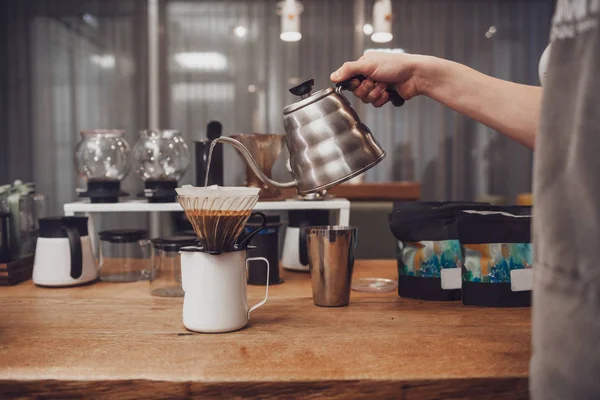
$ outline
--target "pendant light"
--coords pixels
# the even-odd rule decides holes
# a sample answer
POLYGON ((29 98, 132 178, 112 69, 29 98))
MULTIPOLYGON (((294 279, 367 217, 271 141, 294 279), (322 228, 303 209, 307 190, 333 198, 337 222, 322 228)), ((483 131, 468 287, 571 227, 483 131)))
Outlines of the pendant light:
POLYGON ((371 41, 378 43, 385 43, 389 42, 393 39, 392 30, 392 9, 391 0, 376 0, 373 9, 373 26, 374 30, 371 36, 371 41))
POLYGON ((285 0, 279 3, 278 7, 280 11, 277 13, 281 15, 281 30, 280 39, 287 42, 293 42, 301 40, 302 36, 300 29, 300 15, 303 11, 303 7, 301 3, 295 0, 285 0))

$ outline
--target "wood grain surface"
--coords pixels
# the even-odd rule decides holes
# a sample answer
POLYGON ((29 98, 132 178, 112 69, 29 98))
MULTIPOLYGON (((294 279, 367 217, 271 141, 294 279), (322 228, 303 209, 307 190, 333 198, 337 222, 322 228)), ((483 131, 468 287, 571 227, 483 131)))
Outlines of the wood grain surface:
POLYGON ((347 199, 351 201, 397 201, 418 200, 420 197, 420 191, 421 187, 419 182, 402 181, 400 182, 370 183, 350 184, 343 184, 332 187, 328 192, 333 195, 347 199))
MULTIPOLYGON (((36 287, 29 281, 16 286, 0 289, 0 393, 2 398, 71 398, 75 397, 146 398, 315 398, 486 399, 527 399, 527 379, 530 350, 530 310, 463 307, 460 303, 439 303, 402 299, 395 293, 373 294, 353 292, 350 306, 341 308, 322 308, 312 305, 309 274, 282 272, 285 283, 271 287, 268 303, 253 314, 249 326, 241 331, 224 334, 199 334, 186 331, 182 323, 182 298, 155 298, 148 294, 148 283, 98 283, 74 288, 54 289, 36 287)), ((395 261, 357 261, 355 277, 396 277, 395 261)), ((249 299, 251 304, 261 299, 265 287, 249 286, 249 299)))
MULTIPOLYGON (((421 186, 419 182, 403 181, 399 182, 371 183, 347 184, 336 185, 326 192, 340 198, 345 198, 351 201, 407 201, 420 199, 421 186)), ((281 189, 281 196, 275 199, 262 199, 260 201, 279 200, 298 195, 296 189, 281 189)))

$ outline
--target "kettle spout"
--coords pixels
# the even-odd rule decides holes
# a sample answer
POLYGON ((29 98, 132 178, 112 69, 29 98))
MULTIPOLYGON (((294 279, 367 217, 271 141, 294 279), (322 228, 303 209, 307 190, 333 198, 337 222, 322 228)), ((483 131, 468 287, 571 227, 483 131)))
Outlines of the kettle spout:
POLYGON ((239 141, 230 137, 221 136, 215 139, 211 144, 211 151, 214 146, 218 143, 228 143, 238 150, 252 170, 257 177, 263 182, 274 187, 281 188, 295 188, 298 186, 296 181, 292 181, 284 183, 277 182, 267 177, 260 168, 255 161, 247 148, 239 141))

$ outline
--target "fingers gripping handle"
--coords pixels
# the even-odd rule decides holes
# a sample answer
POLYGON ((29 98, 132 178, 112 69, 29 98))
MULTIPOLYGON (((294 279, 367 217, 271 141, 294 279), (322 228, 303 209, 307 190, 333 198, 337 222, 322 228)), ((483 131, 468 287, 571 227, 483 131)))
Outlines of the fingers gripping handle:
POLYGON ((262 261, 266 263, 266 290, 264 299, 250 308, 248 311, 248 321, 250 318, 250 313, 261 306, 265 304, 268 298, 269 278, 269 273, 270 267, 269 262, 266 258, 262 257, 251 257, 253 258, 248 258, 246 261, 246 270, 247 270, 249 266, 249 262, 255 260, 262 261))
MULTIPOLYGON (((388 86, 386 90, 389 96, 390 100, 394 106, 399 107, 403 105, 405 101, 398 93, 398 92, 391 87, 388 86)), ((350 82, 355 79, 361 82, 368 78, 363 75, 356 75, 351 78, 336 84, 336 88, 339 88, 349 90, 350 82)))

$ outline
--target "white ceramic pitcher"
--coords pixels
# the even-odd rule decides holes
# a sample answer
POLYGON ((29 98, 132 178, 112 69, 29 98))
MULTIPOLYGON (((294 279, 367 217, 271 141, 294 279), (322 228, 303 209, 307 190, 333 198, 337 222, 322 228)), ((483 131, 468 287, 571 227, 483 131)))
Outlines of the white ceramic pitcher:
POLYGON ((234 331, 244 328, 249 321, 251 312, 266 303, 268 296, 269 264, 268 260, 262 257, 246 258, 246 249, 242 250, 213 254, 204 251, 198 247, 183 247, 181 251, 181 270, 182 286, 184 291, 183 320, 184 326, 190 331, 209 333, 218 333, 234 331), (263 260, 267 265, 267 283, 265 297, 262 301, 249 308, 247 300, 247 274, 248 262, 252 260, 263 260))

